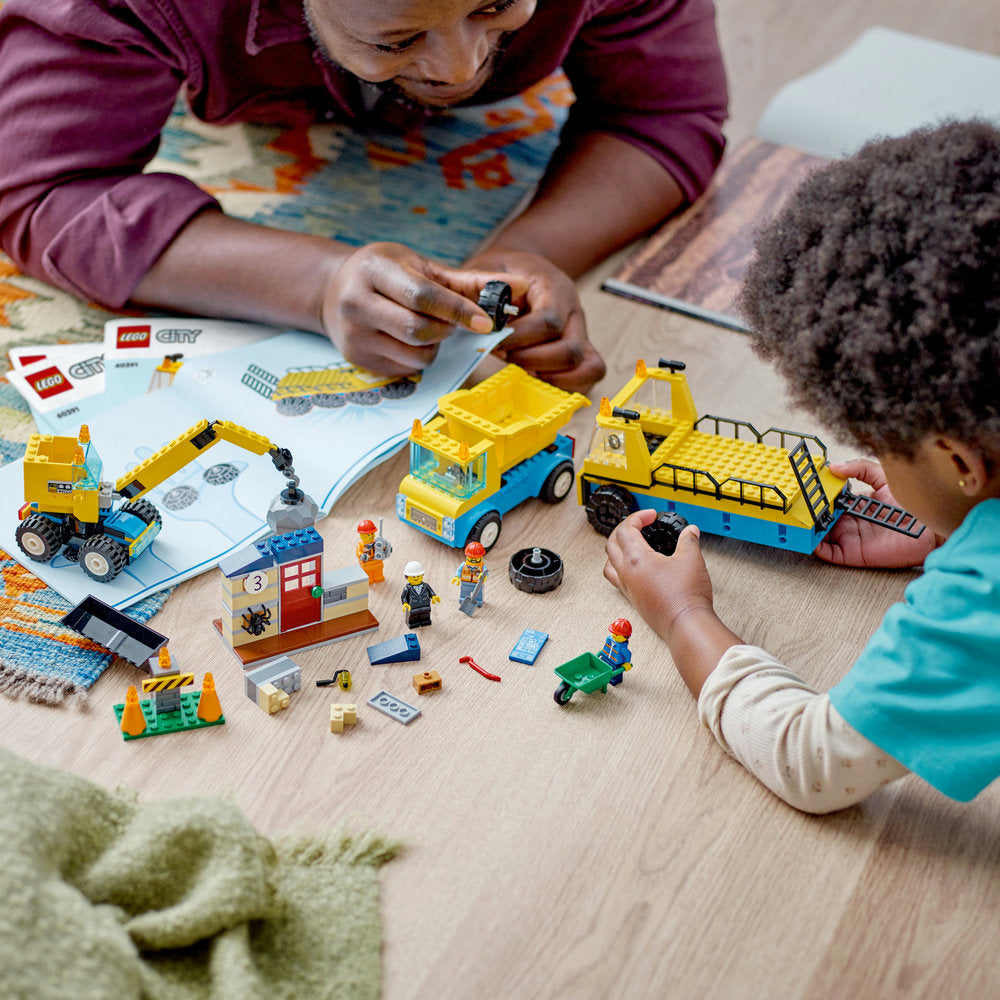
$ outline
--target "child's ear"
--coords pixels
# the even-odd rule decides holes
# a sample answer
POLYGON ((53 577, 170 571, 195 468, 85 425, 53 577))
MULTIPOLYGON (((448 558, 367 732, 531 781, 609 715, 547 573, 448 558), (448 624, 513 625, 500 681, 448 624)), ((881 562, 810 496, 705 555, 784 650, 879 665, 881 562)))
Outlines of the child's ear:
POLYGON ((992 464, 979 448, 947 436, 941 436, 935 439, 935 446, 947 453, 947 459, 955 471, 957 487, 967 497, 975 497, 985 488, 992 478, 991 469, 992 464))

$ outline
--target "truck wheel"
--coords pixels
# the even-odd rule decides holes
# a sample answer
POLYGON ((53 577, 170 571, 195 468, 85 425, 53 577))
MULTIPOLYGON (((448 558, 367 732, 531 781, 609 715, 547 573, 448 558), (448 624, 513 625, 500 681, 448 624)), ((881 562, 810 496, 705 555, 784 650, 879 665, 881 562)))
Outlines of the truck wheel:
POLYGON ((567 682, 561 682, 554 693, 554 700, 558 705, 563 706, 569 702, 572 696, 572 690, 570 686, 567 682))
POLYGON ((652 523, 641 529, 641 533, 651 548, 658 552, 668 556, 674 553, 681 531, 690 523, 677 512, 660 512, 652 523))
POLYGON ((605 536, 610 536, 616 526, 630 514, 638 509, 637 501, 629 491, 619 486, 606 484, 599 487, 590 494, 585 505, 588 520, 597 531, 605 536))
POLYGON ((331 409, 346 406, 347 402, 346 396, 342 393, 315 393, 310 399, 313 405, 320 408, 327 408, 331 409))
POLYGON ((286 397, 276 401, 276 410, 278 414, 285 416, 296 416, 303 415, 311 410, 312 406, 312 401, 307 397, 302 396, 298 397, 286 397))
POLYGON ((121 509, 138 517, 148 525, 155 522, 162 528, 162 517, 156 507, 150 502, 144 499, 123 503, 121 509))
POLYGON ((547 593, 557 588, 564 579, 564 564, 560 556, 552 551, 539 547, 521 549, 511 556, 508 568, 510 581, 518 589, 527 593, 547 593))
POLYGON ((15 530, 15 537, 19 547, 32 560, 40 562, 48 562, 57 554, 64 544, 66 536, 65 525, 54 522, 40 514, 31 514, 15 530))
POLYGON ((353 391, 346 394, 347 401, 359 406, 371 406, 379 404, 382 398, 382 394, 380 388, 372 388, 372 389, 353 391))
POLYGON ((483 287, 478 299, 478 305, 490 316, 494 324, 494 331, 499 331, 507 325, 508 317, 505 307, 510 305, 512 300, 512 291, 510 285, 500 280, 489 280, 483 287))
POLYGON ((80 563, 85 573, 97 582, 110 582, 118 576, 127 562, 126 551, 121 545, 106 535, 97 535, 88 540, 80 549, 80 563))
POLYGON ((539 494, 540 499, 548 503, 555 503, 564 499, 569 493, 573 486, 575 477, 575 470, 572 462, 567 460, 556 466, 550 473, 546 479, 539 494))
POLYGON ((467 536, 466 543, 470 541, 479 541, 487 552, 497 543, 501 529, 501 518, 498 512, 490 511, 482 516, 475 524, 467 536))
POLYGON ((399 380, 392 382, 382 387, 382 394, 387 399, 398 399, 405 398, 413 394, 416 390, 416 383, 407 377, 399 380))

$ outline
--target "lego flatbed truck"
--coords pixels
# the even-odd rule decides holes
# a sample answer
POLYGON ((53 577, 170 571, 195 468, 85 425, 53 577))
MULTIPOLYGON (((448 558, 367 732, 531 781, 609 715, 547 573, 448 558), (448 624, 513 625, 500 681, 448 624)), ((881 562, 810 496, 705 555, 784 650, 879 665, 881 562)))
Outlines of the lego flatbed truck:
POLYGON ((681 362, 662 360, 653 368, 638 360, 634 375, 614 398, 602 398, 591 443, 577 478, 578 499, 593 527, 607 537, 627 515, 641 508, 677 514, 707 532, 811 554, 842 514, 847 513, 916 538, 924 526, 903 509, 851 493, 845 481, 829 471, 826 448, 815 435, 774 428, 759 432, 747 421, 709 415, 698 416, 681 362))
POLYGON ((590 405, 585 396, 558 389, 510 364, 474 387, 449 393, 439 399, 439 414, 425 425, 415 420, 410 436, 410 473, 402 480, 396 500, 397 514, 402 521, 455 548, 476 539, 489 551, 500 535, 503 515, 531 496, 552 503, 560 501, 572 490, 575 476, 572 439, 558 432, 579 408, 590 405))

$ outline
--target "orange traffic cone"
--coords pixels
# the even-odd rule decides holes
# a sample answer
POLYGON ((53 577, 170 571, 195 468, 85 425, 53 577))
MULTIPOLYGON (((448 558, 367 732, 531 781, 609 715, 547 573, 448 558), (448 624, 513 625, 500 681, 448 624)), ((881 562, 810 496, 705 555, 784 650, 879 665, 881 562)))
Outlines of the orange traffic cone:
POLYGON ((121 723, 120 727, 122 732, 132 736, 141 735, 147 728, 145 717, 139 701, 137 690, 135 686, 129 686, 126 695, 121 717, 121 723))
POLYGON ((216 692, 213 675, 207 671, 204 676, 203 687, 199 700, 197 710, 197 717, 206 722, 216 722, 222 715, 222 709, 216 692))

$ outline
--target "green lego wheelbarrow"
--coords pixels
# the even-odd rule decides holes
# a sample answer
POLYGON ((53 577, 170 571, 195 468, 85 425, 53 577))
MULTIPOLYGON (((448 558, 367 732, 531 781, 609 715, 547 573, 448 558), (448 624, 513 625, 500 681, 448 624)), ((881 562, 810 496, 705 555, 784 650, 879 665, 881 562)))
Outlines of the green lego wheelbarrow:
POLYGON ((596 655, 588 651, 553 669, 561 681, 554 693, 554 700, 559 705, 566 705, 577 691, 590 694, 598 689, 605 694, 612 679, 620 676, 631 667, 630 661, 618 667, 613 667, 596 655))

